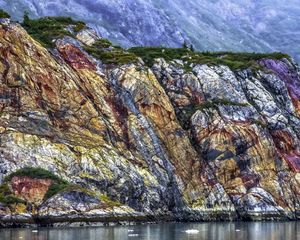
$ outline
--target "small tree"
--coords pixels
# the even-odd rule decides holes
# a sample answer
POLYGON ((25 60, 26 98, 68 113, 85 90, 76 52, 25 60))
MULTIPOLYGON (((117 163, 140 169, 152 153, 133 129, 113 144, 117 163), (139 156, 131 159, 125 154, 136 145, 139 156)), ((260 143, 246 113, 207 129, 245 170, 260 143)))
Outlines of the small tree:
POLYGON ((27 11, 24 12, 23 23, 24 25, 28 25, 30 21, 29 14, 29 12, 27 11))
POLYGON ((0 18, 10 18, 10 15, 6 12, 4 10, 0 9, 0 18))
POLYGON ((193 53, 195 50, 193 44, 190 45, 190 49, 193 53))
POLYGON ((186 41, 184 41, 182 45, 182 46, 184 49, 188 49, 188 45, 186 41))

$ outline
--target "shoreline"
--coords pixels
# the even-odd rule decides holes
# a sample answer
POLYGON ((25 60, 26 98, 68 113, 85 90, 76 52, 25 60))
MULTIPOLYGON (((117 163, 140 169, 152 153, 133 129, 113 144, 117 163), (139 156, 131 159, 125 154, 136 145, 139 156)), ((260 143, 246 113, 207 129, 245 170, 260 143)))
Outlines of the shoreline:
POLYGON ((175 223, 197 223, 230 222, 296 222, 300 220, 300 217, 290 218, 281 216, 260 216, 249 218, 232 218, 234 219, 216 218, 208 219, 208 217, 200 219, 188 219, 180 220, 171 216, 164 215, 166 216, 110 216, 103 217, 95 216, 86 217, 88 216, 61 216, 57 217, 39 216, 31 217, 27 216, 27 218, 23 216, 11 216, 10 218, 6 217, 5 219, 1 218, 0 223, 0 229, 17 228, 40 228, 47 227, 45 228, 82 227, 94 227, 117 226, 129 226, 150 224, 175 223))

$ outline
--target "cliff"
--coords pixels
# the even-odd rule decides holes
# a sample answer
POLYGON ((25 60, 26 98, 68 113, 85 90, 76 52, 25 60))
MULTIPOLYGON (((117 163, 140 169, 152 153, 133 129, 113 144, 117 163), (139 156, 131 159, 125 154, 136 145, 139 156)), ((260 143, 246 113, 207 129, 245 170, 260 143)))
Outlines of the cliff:
MULTIPOLYGON (((3 227, 36 223, 45 225, 87 222, 178 220, 182 221, 223 220, 298 219, 300 204, 300 154, 299 150, 300 128, 300 72, 296 64, 287 55, 275 54, 195 53, 187 49, 143 48, 134 48, 127 51, 111 44, 81 23, 68 23, 65 18, 56 20, 64 25, 53 39, 38 35, 42 27, 33 28, 37 22, 23 22, 30 36, 20 24, 1 19, 0 31, 0 183, 0 223, 3 227)), ((57 22, 51 26, 59 27, 57 22)))

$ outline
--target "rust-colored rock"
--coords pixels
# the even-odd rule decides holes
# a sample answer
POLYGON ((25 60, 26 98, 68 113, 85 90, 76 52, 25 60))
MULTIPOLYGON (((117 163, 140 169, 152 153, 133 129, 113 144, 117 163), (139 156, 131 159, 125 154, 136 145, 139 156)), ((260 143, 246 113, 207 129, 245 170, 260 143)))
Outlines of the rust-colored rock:
POLYGON ((49 188, 52 183, 52 179, 35 179, 28 177, 20 177, 16 176, 12 178, 11 183, 12 190, 14 195, 19 198, 27 201, 31 203, 38 203, 38 204, 42 202, 49 188))
POLYGON ((67 44, 62 44, 58 45, 58 49, 61 54, 63 57, 73 68, 78 69, 84 69, 96 71, 96 67, 94 63, 91 62, 88 58, 81 50, 74 46, 70 44, 66 43, 67 44))

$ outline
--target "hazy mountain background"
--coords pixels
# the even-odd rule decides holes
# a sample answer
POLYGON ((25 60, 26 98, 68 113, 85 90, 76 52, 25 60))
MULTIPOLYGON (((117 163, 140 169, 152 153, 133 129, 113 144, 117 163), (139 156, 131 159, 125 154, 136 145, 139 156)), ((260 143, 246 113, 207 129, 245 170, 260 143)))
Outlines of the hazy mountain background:
POLYGON ((86 22, 93 27, 103 36, 126 47, 137 45, 153 45, 180 46, 184 39, 192 43, 199 50, 210 50, 219 51, 223 50, 240 51, 257 51, 261 52, 280 51, 288 53, 300 61, 300 7, 299 0, 20 0, 0 0, 0 7, 7 11, 18 20, 21 20, 25 10, 29 11, 32 17, 55 15, 66 15, 86 22))

